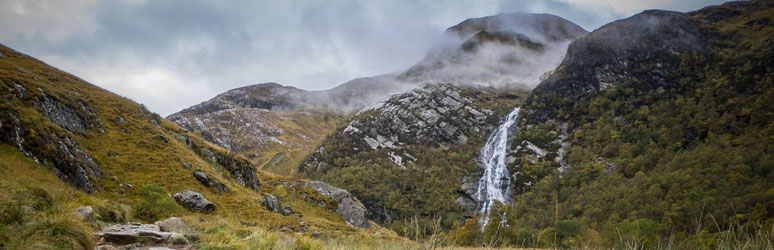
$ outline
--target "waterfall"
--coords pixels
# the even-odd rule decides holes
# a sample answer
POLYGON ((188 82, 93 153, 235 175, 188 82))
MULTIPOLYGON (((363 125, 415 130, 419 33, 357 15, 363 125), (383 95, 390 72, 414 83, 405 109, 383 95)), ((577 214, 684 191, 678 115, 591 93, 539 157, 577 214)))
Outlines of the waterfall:
POLYGON ((517 107, 507 116, 504 122, 490 135, 480 153, 480 161, 485 168, 484 172, 480 180, 476 194, 479 203, 478 207, 478 211, 486 216, 481 221, 484 227, 489 221, 489 211, 494 200, 498 200, 504 204, 510 203, 511 190, 510 185, 510 176, 506 167, 506 158, 510 136, 509 132, 517 120, 520 108, 517 107))

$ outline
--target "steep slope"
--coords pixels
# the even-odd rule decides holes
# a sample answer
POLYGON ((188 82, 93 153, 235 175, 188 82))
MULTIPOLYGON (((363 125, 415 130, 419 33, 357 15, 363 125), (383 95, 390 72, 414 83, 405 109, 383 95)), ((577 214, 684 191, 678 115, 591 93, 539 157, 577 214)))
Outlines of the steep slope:
MULTIPOLYGON (((251 222, 254 228, 256 223, 264 230, 280 230, 308 235, 313 233, 331 235, 351 234, 374 238, 373 231, 358 230, 349 225, 368 227, 368 221, 363 218, 365 210, 356 210, 363 204, 342 196, 346 191, 322 184, 275 176, 259 171, 244 157, 211 144, 196 135, 149 111, 139 104, 111 93, 0 44, 0 158, 3 168, 16 167, 13 163, 21 154, 29 159, 20 161, 18 170, 3 169, 3 173, 31 171, 36 174, 43 170, 84 193, 64 202, 67 207, 87 205, 130 208, 141 206, 141 186, 148 184, 158 185, 161 189, 173 193, 192 190, 200 193, 215 205, 216 211, 208 215, 198 214, 178 206, 169 211, 193 221, 205 220, 222 229, 204 232, 204 246, 220 242, 207 240, 210 233, 217 234, 237 233, 223 230, 221 223, 236 223, 251 222), (286 216, 269 210, 259 202, 261 197, 269 197, 272 193, 281 205, 292 207, 294 216, 286 216), (36 170, 26 170, 31 163, 37 166, 36 170), (358 211, 362 212, 359 219, 355 217, 358 211), (327 197, 334 192, 338 197, 327 197), (329 189, 334 191, 315 191, 329 189)), ((60 192, 55 190, 29 191, 27 187, 18 187, 20 195, 32 191, 33 195, 60 192)), ((5 242, 8 231, 4 220, 0 237, 5 242)), ((12 204, 26 204, 21 197, 12 196, 12 204)), ((21 222, 13 228, 22 228, 35 225, 21 222)), ((3 185, 16 182, 3 175, 3 185)), ((129 214, 138 220, 148 220, 136 213, 129 214)), ((49 184, 28 183, 22 185, 45 186, 49 184)))
POLYGON ((774 4, 770 1, 733 2, 688 13, 661 11, 646 11, 626 19, 607 24, 571 44, 562 63, 553 74, 536 88, 522 107, 509 170, 512 174, 515 206, 506 210, 510 227, 526 231, 554 230, 555 198, 558 202, 559 219, 568 231, 574 225, 584 230, 560 232, 560 243, 567 247, 573 240, 588 240, 594 244, 603 245, 629 238, 653 248, 658 237, 669 237, 671 232, 686 232, 674 240, 686 242, 688 248, 714 248, 715 241, 708 241, 733 225, 764 223, 767 228, 774 210, 773 168, 774 108, 773 44, 774 30, 770 19, 774 14, 774 4), (635 223, 648 226, 645 232, 619 231, 635 223))
POLYGON ((389 224, 416 215, 442 217, 442 225, 448 227, 463 216, 471 213, 476 204, 470 201, 470 194, 466 194, 460 186, 466 176, 479 175, 480 170, 474 156, 494 127, 508 111, 522 101, 527 90, 497 89, 477 86, 436 83, 428 83, 419 88, 394 96, 360 111, 352 118, 347 126, 337 129, 301 167, 300 171, 310 178, 322 180, 347 188, 363 202, 372 214, 372 219, 389 224))
POLYGON ((357 110, 391 94, 398 93, 412 88, 406 84, 395 82, 391 75, 355 79, 330 90, 318 91, 308 91, 272 83, 257 84, 230 90, 202 103, 170 115, 168 119, 188 130, 198 133, 205 139, 217 145, 241 154, 247 155, 251 162, 263 170, 285 175, 293 175, 298 164, 328 135, 342 122, 347 113, 357 110))

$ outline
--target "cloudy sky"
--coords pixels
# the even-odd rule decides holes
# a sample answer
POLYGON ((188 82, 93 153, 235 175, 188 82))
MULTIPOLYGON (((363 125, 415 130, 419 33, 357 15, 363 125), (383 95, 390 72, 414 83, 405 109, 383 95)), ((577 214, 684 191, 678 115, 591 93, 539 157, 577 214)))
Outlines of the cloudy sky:
POLYGON ((515 12, 551 13, 564 17, 590 31, 608 22, 630 16, 646 9, 660 9, 687 11, 722 2, 717 0, 442 0, 297 0, 260 1, 252 0, 217 1, 173 0, 0 0, 0 43, 30 55, 106 89, 146 105, 153 111, 165 116, 184 108, 201 102, 232 88, 263 82, 275 82, 310 90, 327 89, 354 78, 395 72, 406 69, 423 57, 426 51, 440 39, 443 30, 468 18, 515 12))

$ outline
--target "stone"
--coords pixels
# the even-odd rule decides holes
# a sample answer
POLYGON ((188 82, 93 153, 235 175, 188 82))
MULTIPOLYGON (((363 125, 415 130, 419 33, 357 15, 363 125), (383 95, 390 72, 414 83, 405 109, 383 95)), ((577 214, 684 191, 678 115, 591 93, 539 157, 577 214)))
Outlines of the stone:
POLYGON ((195 212, 208 213, 212 212, 216 210, 216 206, 211 202, 205 198, 202 194, 190 190, 186 190, 181 193, 176 193, 173 197, 177 203, 190 210, 195 212))
POLYGON ((178 217, 171 217, 161 221, 157 221, 153 224, 159 226, 160 230, 164 232, 178 233, 183 234, 192 234, 195 232, 189 227, 188 227, 182 219, 178 217))
POLYGON ((276 213, 280 212, 280 209, 277 197, 273 195, 268 193, 264 193, 264 198, 261 200, 261 204, 269 210, 276 213))
POLYGON ((200 183, 206 187, 210 187, 211 186, 209 180, 209 179, 206 174, 202 171, 201 170, 197 170, 193 173, 193 177, 197 179, 200 183))
POLYGON ((179 233, 171 233, 167 241, 168 244, 177 245, 184 245, 189 243, 189 242, 185 236, 183 234, 179 233))
POLYGON ((341 214, 343 219, 349 224, 355 226, 363 228, 369 228, 369 223, 367 217, 367 210, 363 204, 355 201, 350 198, 345 198, 340 203, 336 209, 336 213, 341 214))
POLYGON ((185 162, 181 164, 183 165, 182 166, 186 169, 191 169, 194 167, 189 163, 185 162))
POLYGON ((162 242, 168 239, 171 233, 160 232, 159 227, 153 224, 148 224, 132 223, 130 224, 118 224, 109 226, 103 231, 97 234, 97 236, 103 238, 107 244, 108 243, 119 245, 127 245, 145 241, 162 242))
POLYGON ((293 211, 291 207, 289 206, 282 206, 281 209, 281 214, 285 215, 289 215, 293 213, 293 211))
MULTIPOLYGON (((330 198, 336 202, 336 213, 342 215, 342 219, 350 225, 368 229, 370 225, 367 218, 368 212, 365 206, 360 201, 355 201, 350 193, 343 189, 331 186, 323 182, 317 181, 313 181, 303 184, 310 187, 311 187, 321 195, 330 198)), ((325 207, 325 205, 320 205, 321 207, 325 207)))
POLYGON ((77 216, 81 217, 83 221, 84 221, 91 224, 95 224, 96 220, 94 216, 94 212, 92 207, 90 206, 84 206, 76 208, 75 212, 77 216))

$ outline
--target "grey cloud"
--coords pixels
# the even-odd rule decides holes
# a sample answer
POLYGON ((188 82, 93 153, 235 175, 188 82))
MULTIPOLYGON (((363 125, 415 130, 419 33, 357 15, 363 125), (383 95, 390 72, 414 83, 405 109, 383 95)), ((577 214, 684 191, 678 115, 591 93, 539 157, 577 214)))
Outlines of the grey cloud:
MULTIPOLYGON (((205 100, 226 90, 250 84, 272 81, 305 89, 327 89, 357 77, 371 76, 404 70, 423 58, 427 51, 438 43, 443 30, 468 18, 515 11, 553 13, 575 22, 589 30, 614 19, 625 17, 611 9, 596 9, 585 7, 570 0, 524 1, 495 0, 471 1, 458 0, 442 1, 419 0, 265 1, 118 0, 112 1, 36 1, 0 0, 0 42, 48 62, 98 85, 146 104, 154 111, 166 115, 205 100), (26 12, 15 11, 20 5, 26 12)), ((674 5, 680 7, 703 5, 699 0, 674 5)))

